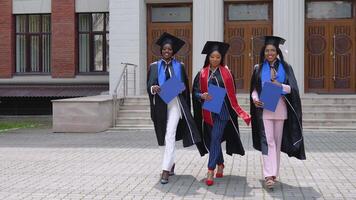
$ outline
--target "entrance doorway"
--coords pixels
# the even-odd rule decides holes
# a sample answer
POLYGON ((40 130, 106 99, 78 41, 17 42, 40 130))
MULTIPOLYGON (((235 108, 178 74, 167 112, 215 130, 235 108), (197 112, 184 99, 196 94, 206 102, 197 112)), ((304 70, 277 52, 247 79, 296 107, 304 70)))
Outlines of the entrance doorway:
POLYGON ((305 91, 319 93, 355 93, 355 65, 355 22, 353 9, 355 5, 355 1, 308 1, 306 4, 306 16, 305 39, 305 91))
POLYGON ((259 62, 259 53, 264 43, 262 36, 268 35, 272 34, 272 1, 259 1, 257 2, 231 2, 225 3, 225 20, 224 41, 230 44, 230 49, 226 55, 225 62, 229 67, 234 75, 236 88, 241 92, 248 92, 249 88, 251 75, 253 71, 253 66, 259 62))
POLYGON ((147 63, 149 64, 161 58, 160 47, 157 45, 155 43, 162 33, 167 32, 185 41, 185 44, 180 51, 177 52, 175 56, 178 60, 184 63, 186 72, 188 76, 189 80, 189 85, 192 85, 192 18, 192 4, 169 4, 165 5, 159 4, 147 4, 148 11, 147 22, 147 63))

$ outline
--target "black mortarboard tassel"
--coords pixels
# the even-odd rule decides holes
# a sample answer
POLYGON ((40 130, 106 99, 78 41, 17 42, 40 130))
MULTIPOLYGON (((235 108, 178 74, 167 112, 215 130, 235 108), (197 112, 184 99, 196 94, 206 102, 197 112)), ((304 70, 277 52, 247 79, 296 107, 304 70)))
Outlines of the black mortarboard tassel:
POLYGON ((280 37, 276 36, 264 36, 264 41, 265 45, 269 44, 273 44, 274 46, 279 47, 279 45, 283 45, 284 44, 286 40, 280 37))
POLYGON ((221 42, 215 41, 207 41, 202 51, 202 54, 209 54, 214 51, 218 51, 222 56, 224 56, 228 50, 230 46, 228 43, 221 42))
POLYGON ((168 43, 172 45, 173 53, 173 54, 177 53, 184 45, 186 43, 182 40, 166 32, 164 32, 156 42, 156 44, 163 48, 164 45, 168 43))

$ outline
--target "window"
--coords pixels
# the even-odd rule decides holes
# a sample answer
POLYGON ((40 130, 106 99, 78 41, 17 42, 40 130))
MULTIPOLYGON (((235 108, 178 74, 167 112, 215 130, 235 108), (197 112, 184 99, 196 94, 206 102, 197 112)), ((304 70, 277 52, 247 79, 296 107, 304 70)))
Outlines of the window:
POLYGON ((339 19, 352 18, 352 2, 346 1, 327 1, 329 2, 323 1, 317 1, 313 2, 308 2, 306 5, 306 14, 308 19, 339 19))
POLYGON ((109 69, 109 13, 86 13, 84 14, 78 14, 78 29, 79 37, 78 35, 79 45, 79 73, 94 72, 107 72, 109 69))
POLYGON ((192 17, 191 16, 191 7, 152 7, 151 20, 153 22, 190 22, 192 17))
POLYGON ((16 15, 16 73, 50 73, 51 65, 51 19, 50 15, 46 14, 36 15, 16 15))
POLYGON ((231 21, 237 20, 240 21, 259 20, 269 20, 269 4, 265 3, 267 4, 230 4, 228 7, 228 20, 231 21))

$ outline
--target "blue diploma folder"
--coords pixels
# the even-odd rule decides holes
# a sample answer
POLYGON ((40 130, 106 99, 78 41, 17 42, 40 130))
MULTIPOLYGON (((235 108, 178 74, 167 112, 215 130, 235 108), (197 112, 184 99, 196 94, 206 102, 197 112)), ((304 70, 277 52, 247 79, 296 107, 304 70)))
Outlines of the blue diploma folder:
POLYGON ((183 91, 185 90, 185 86, 177 77, 173 76, 173 77, 169 79, 160 87, 161 89, 162 90, 158 93, 159 95, 166 104, 168 104, 171 100, 177 96, 183 91))
POLYGON ((282 90, 282 86, 277 85, 271 82, 265 82, 263 85, 263 86, 260 99, 264 104, 263 108, 269 110, 273 112, 275 112, 280 96, 281 98, 282 90))
POLYGON ((210 84, 208 88, 208 92, 211 97, 212 95, 212 99, 209 101, 204 101, 203 108, 203 109, 219 114, 221 110, 222 104, 223 104, 226 93, 225 89, 214 85, 210 84))

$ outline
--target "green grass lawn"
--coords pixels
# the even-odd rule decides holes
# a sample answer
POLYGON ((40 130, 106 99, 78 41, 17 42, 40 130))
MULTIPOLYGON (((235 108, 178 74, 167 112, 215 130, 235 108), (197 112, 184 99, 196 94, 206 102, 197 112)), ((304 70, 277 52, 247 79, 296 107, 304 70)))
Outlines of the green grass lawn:
POLYGON ((10 129, 27 128, 32 128, 38 126, 38 124, 34 122, 27 122, 19 121, 21 122, 11 121, 0 121, 0 132, 2 132, 10 129))

